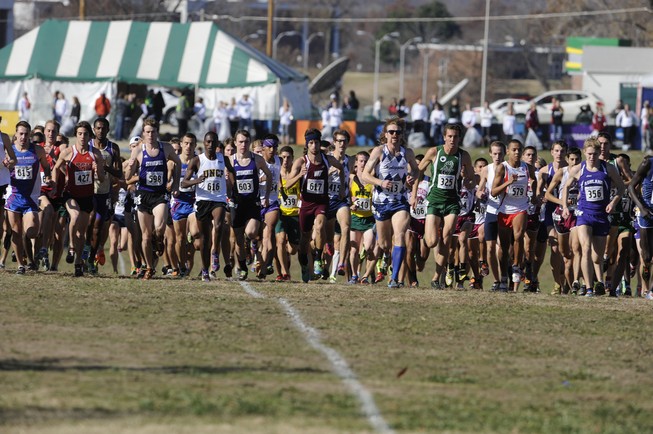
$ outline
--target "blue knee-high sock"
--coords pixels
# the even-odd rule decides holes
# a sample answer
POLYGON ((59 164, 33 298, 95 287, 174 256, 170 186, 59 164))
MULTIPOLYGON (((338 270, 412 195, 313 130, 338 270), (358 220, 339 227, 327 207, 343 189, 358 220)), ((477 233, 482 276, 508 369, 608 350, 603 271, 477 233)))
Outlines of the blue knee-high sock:
POLYGON ((393 280, 398 281, 399 271, 405 257, 406 253, 406 247, 394 246, 392 253, 392 267, 393 265, 392 278, 393 280))

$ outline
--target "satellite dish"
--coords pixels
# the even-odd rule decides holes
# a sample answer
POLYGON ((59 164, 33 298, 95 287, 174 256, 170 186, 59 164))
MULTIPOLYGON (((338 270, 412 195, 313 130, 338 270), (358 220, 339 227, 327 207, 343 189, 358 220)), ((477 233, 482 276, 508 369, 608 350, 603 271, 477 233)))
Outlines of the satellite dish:
POLYGON ((340 80, 347 70, 349 59, 348 57, 342 57, 333 62, 321 71, 312 81, 309 86, 309 90, 310 94, 314 94, 329 91, 333 88, 336 83, 340 80))

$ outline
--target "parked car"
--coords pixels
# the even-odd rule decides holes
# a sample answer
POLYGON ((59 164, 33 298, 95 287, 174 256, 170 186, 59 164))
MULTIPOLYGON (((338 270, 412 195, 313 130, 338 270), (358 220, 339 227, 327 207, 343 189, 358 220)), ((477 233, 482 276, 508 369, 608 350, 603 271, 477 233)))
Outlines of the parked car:
MULTIPOLYGON (((488 105, 493 114, 493 123, 501 123, 503 115, 507 110, 508 104, 511 103, 516 104, 526 102, 522 99, 512 98, 505 98, 494 101, 488 105)), ((473 110, 476 116, 476 123, 480 125, 480 114, 482 107, 475 107, 471 110, 473 110)))
POLYGON ((526 113, 530 106, 530 102, 535 102, 538 114, 540 124, 550 124, 551 120, 551 110, 553 98, 557 98, 564 111, 563 119, 563 123, 572 124, 576 122, 577 116, 581 113, 583 106, 588 105, 595 112, 598 103, 604 103, 601 99, 593 93, 589 92, 573 90, 558 90, 546 92, 534 98, 530 101, 521 102, 513 105, 514 110, 518 121, 523 121, 526 113))

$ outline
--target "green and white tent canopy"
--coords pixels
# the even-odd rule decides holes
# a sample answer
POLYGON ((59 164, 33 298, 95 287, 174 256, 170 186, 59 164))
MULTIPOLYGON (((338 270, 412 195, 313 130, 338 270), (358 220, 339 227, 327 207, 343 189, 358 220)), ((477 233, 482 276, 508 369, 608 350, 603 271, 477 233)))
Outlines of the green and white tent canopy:
MULTIPOLYGON (((255 115, 274 118, 283 97, 288 97, 296 113, 310 110, 307 77, 257 51, 211 22, 196 22, 185 24, 161 22, 112 21, 66 21, 50 20, 0 50, 0 92, 3 83, 20 81, 27 83, 32 81, 49 82, 53 91, 68 86, 66 97, 76 94, 82 83, 93 83, 93 93, 105 92, 112 97, 116 86, 106 86, 118 82, 155 85, 173 88, 191 87, 199 90, 209 108, 217 101, 238 97, 247 92, 255 102, 255 115)), ((15 103, 23 91, 28 91, 33 99, 42 89, 38 86, 25 85, 16 96, 15 103)), ((83 95, 93 101, 82 101, 89 107, 97 96, 83 95)))

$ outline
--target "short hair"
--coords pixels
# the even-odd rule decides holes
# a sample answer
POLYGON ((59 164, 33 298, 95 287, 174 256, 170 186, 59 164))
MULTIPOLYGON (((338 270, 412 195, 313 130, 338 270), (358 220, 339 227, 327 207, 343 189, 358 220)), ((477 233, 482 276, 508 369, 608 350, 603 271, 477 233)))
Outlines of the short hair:
POLYGON ((32 132, 36 132, 39 131, 43 133, 45 129, 43 125, 37 125, 33 127, 32 132))
POLYGON ((551 146, 551 150, 555 145, 559 145, 563 148, 566 152, 569 147, 567 143, 563 140, 557 140, 553 142, 551 146))
POLYGON ((529 146, 525 146, 524 148, 524 152, 528 151, 526 150, 530 150, 534 151, 535 154, 537 154, 537 150, 534 146, 530 145, 529 146))
POLYGON ((508 146, 510 146, 510 144, 514 143, 518 144, 521 149, 523 150, 523 144, 520 140, 516 139, 512 139, 508 142, 508 146))
POLYGON ((289 154, 294 156, 294 151, 292 147, 290 146, 283 146, 279 151, 280 154, 286 152, 290 153, 289 154))
POLYGON ((628 161, 629 164, 631 160, 630 161, 630 157, 629 155, 625 153, 620 153, 622 154, 618 154, 618 157, 622 157, 621 158, 628 161))
POLYGON ((478 157, 474 162, 474 166, 475 166, 480 162, 485 163, 483 164, 487 165, 489 164, 488 160, 482 157, 478 157))
POLYGON ((607 132, 605 131, 603 131, 598 133, 597 138, 603 138, 607 139, 610 143, 612 143, 612 139, 611 135, 607 132))
POLYGON ((45 137, 43 133, 40 131, 36 131, 32 134, 31 138, 33 142, 41 143, 45 141, 45 137))
POLYGON ((169 141, 170 144, 179 144, 180 142, 180 141, 179 137, 175 136, 176 137, 172 137, 169 141))
POLYGON ((506 152, 506 145, 502 142, 497 140, 490 143, 490 148, 495 147, 500 147, 503 153, 505 154, 506 152))
POLYGON ((571 155, 575 155, 580 158, 582 158, 581 152, 580 148, 579 148, 575 146, 571 146, 573 147, 569 147, 567 151, 567 156, 571 155))
POLYGON ((443 136, 445 135, 447 130, 454 130, 458 132, 460 137, 461 135, 462 137, 462 129, 460 125, 458 124, 452 123, 448 123, 444 126, 443 131, 443 136))
POLYGON ((93 130, 89 122, 85 121, 80 121, 75 125, 74 132, 76 134, 79 128, 85 128, 91 137, 94 137, 93 130))
POLYGON ((183 138, 189 138, 194 142, 192 143, 197 143, 197 139, 196 135, 190 132, 186 132, 182 137, 182 142, 183 140, 183 138))
POLYGON ((47 120, 44 125, 47 126, 48 124, 52 124, 55 128, 57 132, 60 130, 60 126, 61 127, 59 122, 53 119, 49 120, 47 120))
POLYGON ((23 127, 24 128, 29 132, 33 131, 30 125, 27 121, 20 121, 16 124, 15 129, 17 131, 19 127, 23 127))
POLYGON ((364 151, 361 151, 356 154, 356 157, 363 156, 369 159, 370 155, 368 152, 364 151))
POLYGON ((599 151, 600 151, 602 145, 598 142, 597 138, 591 137, 589 137, 585 140, 583 148, 585 150, 591 148, 593 148, 599 151))
POLYGON ((93 128, 99 122, 103 124, 108 130, 110 126, 110 125, 108 120, 104 117, 98 117, 93 123, 93 128))
POLYGON ((251 140, 251 135, 249 131, 245 129, 238 129, 235 133, 233 137, 234 137, 234 139, 239 135, 241 135, 245 137, 249 140, 251 140))
POLYGON ((336 135, 341 135, 345 136, 347 143, 351 140, 351 136, 349 132, 347 130, 343 129, 338 129, 334 131, 332 135, 335 139, 336 135))
POLYGON ((203 141, 206 141, 208 137, 209 138, 214 139, 212 140, 216 143, 220 142, 219 141, 218 135, 214 132, 212 131, 208 131, 204 136, 203 141))
POLYGON ((158 121, 154 118, 148 118, 143 121, 143 128, 146 128, 144 127, 149 126, 153 128, 158 131, 159 127, 159 125, 158 121))
POLYGON ((226 148, 228 146, 233 146, 234 144, 234 138, 232 137, 227 137, 224 141, 224 147, 226 148))

